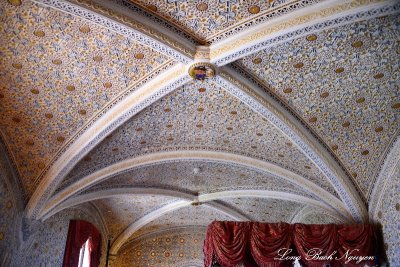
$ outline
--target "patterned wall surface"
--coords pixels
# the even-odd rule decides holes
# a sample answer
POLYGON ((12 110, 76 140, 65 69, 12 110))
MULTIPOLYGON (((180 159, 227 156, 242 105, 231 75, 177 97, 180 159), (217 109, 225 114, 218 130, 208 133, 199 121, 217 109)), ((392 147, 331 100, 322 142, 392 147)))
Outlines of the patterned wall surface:
MULTIPOLYGON (((188 149, 193 150, 221 151, 253 157, 268 161, 306 177, 318 185, 335 194, 333 187, 307 157, 270 123, 254 112, 244 104, 211 82, 192 82, 168 95, 145 109, 114 132, 93 150, 71 172, 61 187, 66 185, 96 170, 116 162, 139 155, 148 154, 152 152, 182 150, 188 149)), ((215 173, 216 177, 221 175, 215 173)))
MULTIPOLYGON (((304 214, 299 214, 300 216, 299 220, 292 221, 292 223, 316 224, 333 224, 331 223, 338 224, 345 224, 346 222, 341 220, 341 219, 335 217, 325 211, 320 209, 316 209, 315 207, 306 206, 307 210, 304 214)), ((302 211, 299 212, 302 213, 302 211)))
POLYGON ((400 50, 398 40, 400 33, 399 15, 395 15, 351 24, 331 29, 288 42, 251 55, 239 61, 239 65, 272 87, 275 93, 300 115, 325 141, 350 172, 357 185, 367 198, 370 194, 381 163, 390 144, 400 131, 399 56, 400 50))
POLYGON ((383 192, 381 205, 378 209, 378 221, 382 226, 383 233, 384 237, 384 247, 386 251, 386 254, 390 262, 391 266, 400 266, 400 257, 399 259, 400 251, 400 163, 397 163, 396 171, 389 178, 388 176, 389 182, 383 192))
MULTIPOLYGON (((13 258, 12 267, 30 266, 62 266, 66 241, 68 233, 69 221, 73 219, 86 220, 96 226, 100 232, 101 228, 98 222, 94 219, 92 215, 78 208, 74 209, 65 210, 55 215, 42 223, 37 221, 25 224, 23 230, 23 235, 25 240, 18 252, 13 258)), ((102 241, 103 251, 103 258, 104 256, 105 244, 102 241)))
POLYGON ((256 0, 237 0, 231 1, 221 0, 187 1, 177 0, 171 1, 161 0, 130 0, 151 13, 163 18, 189 34, 201 43, 210 43, 221 40, 233 34, 270 19, 276 17, 292 12, 302 7, 310 5, 320 1, 276 0, 270 0, 266 1, 256 0))
POLYGON ((90 22, 56 10, 36 4, 30 1, 23 1, 23 5, 16 7, 5 1, 0 1, 0 116, 4 119, 0 120, 0 130, 13 155, 19 170, 28 197, 36 187, 38 176, 57 153, 79 129, 112 100, 136 81, 159 68, 169 61, 168 57, 152 50, 143 45, 90 22))
POLYGON ((101 212, 104 220, 108 228, 109 235, 114 238, 133 222, 150 212, 162 206, 175 200, 175 198, 152 195, 146 195, 144 196, 136 195, 134 196, 125 196, 109 198, 107 199, 97 200, 93 202, 101 212))
POLYGON ((190 161, 183 161, 157 164, 136 168, 131 171, 121 174, 98 184, 89 189, 89 191, 94 191, 107 188, 119 187, 121 188, 131 186, 144 187, 167 188, 175 190, 182 190, 201 193, 199 194, 209 193, 227 190, 250 189, 256 189, 271 190, 292 193, 313 198, 298 186, 281 179, 273 177, 260 171, 243 166, 237 166, 232 164, 216 162, 210 162, 198 160, 192 160, 190 161), (225 180, 229 177, 229 183, 225 180))
POLYGON ((234 208, 243 212, 253 221, 257 221, 273 223, 278 222, 285 222, 290 223, 295 214, 305 205, 297 202, 289 201, 272 199, 256 198, 240 198, 224 199, 223 202, 234 208))
POLYGON ((5 170, 0 169, 0 263, 6 262, 10 260, 12 256, 15 252, 17 248, 17 242, 16 238, 18 238, 17 234, 19 230, 16 228, 20 225, 17 220, 21 219, 17 216, 20 216, 19 211, 15 206, 14 200, 12 196, 10 190, 13 190, 8 187, 5 181, 5 177, 3 177, 5 170))
POLYGON ((203 254, 202 250, 205 237, 205 229, 201 228, 187 228, 189 229, 174 230, 163 232, 136 240, 121 249, 114 264, 111 266, 126 267, 170 267, 203 266, 203 254))
POLYGON ((173 212, 167 213, 156 219, 151 222, 144 227, 134 233, 128 240, 131 240, 142 235, 156 231, 162 230, 168 228, 174 227, 191 226, 206 226, 215 220, 226 221, 231 221, 235 219, 218 211, 204 204, 199 206, 190 206, 181 208, 173 212))

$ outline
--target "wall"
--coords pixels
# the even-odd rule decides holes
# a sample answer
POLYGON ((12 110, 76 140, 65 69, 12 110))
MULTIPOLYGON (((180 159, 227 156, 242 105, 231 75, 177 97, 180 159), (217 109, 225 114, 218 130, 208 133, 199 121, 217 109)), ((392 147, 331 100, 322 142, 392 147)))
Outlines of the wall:
POLYGON ((377 213, 377 221, 382 225, 383 237, 384 246, 386 250, 386 254, 390 263, 390 266, 400 266, 400 162, 398 162, 395 170, 390 176, 385 189, 382 193, 382 197, 377 213))
POLYGON ((115 261, 111 266, 126 267, 170 267, 203 266, 203 246, 206 230, 203 226, 199 228, 187 229, 183 228, 160 232, 143 236, 133 240, 128 244, 121 248, 115 261))
MULTIPOLYGON (((19 227, 18 218, 18 211, 16 207, 16 204, 12 196, 11 191, 8 185, 3 177, 1 177, 0 182, 0 266, 9 266, 9 262, 11 259, 11 255, 13 255, 17 249, 18 245, 18 225, 19 227)), ((4 172, 0 169, 0 173, 3 174, 4 172)))
MULTIPOLYGON (((41 266, 45 267, 62 266, 64 252, 68 231, 69 221, 73 219, 85 220, 90 222, 97 227, 100 232, 102 232, 101 224, 95 218, 86 206, 79 206, 79 207, 62 211, 51 217, 44 222, 34 221, 24 221, 22 230, 24 241, 11 266, 19 267, 22 266, 41 266)), ((105 247, 105 241, 103 238, 102 246, 105 247)), ((102 233, 102 237, 104 237, 104 233, 102 233)))

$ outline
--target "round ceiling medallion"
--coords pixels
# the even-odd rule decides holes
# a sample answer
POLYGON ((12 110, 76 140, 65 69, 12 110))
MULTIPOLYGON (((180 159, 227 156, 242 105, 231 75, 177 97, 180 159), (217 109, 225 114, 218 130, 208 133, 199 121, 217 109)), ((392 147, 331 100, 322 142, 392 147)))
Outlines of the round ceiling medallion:
POLYGON ((332 145, 331 147, 333 151, 334 149, 334 151, 338 149, 338 146, 337 145, 332 145))
POLYGON ((338 73, 342 73, 344 70, 344 68, 342 67, 335 69, 335 72, 338 73))
POLYGON ((368 155, 369 154, 369 150, 365 150, 360 153, 363 155, 368 155))
POLYGON ((35 89, 33 89, 30 91, 34 94, 39 94, 39 90, 35 89))
POLYGON ((202 2, 198 4, 197 3, 196 8, 200 11, 206 11, 208 8, 208 4, 207 4, 203 2, 202 2))
POLYGON ((153 5, 148 5, 147 7, 150 11, 155 12, 157 11, 157 6, 153 5))
POLYGON ((34 144, 34 141, 32 140, 27 140, 26 143, 26 145, 31 146, 35 145, 34 144))
POLYGON ((201 112, 204 111, 204 108, 200 107, 196 109, 198 110, 197 111, 201 112))
POLYGON ((75 86, 71 85, 67 85, 66 88, 68 91, 74 91, 75 90, 75 86))
POLYGON ((286 88, 282 91, 287 94, 288 94, 292 92, 292 88, 286 88))
POLYGON ((20 6, 22 3, 22 1, 20 0, 8 0, 8 3, 14 6, 20 6))
POLYGON ((358 175, 355 171, 354 173, 353 171, 352 176, 356 178, 358 175))
POLYGON ((303 67, 304 65, 304 63, 300 62, 298 63, 297 63, 293 65, 295 69, 296 68, 299 69, 303 67))
POLYGON ((138 132, 143 130, 144 129, 140 127, 135 129, 137 130, 135 131, 139 131, 138 132))
POLYGON ((400 107, 400 102, 398 103, 396 103, 391 106, 393 109, 399 109, 400 107))
POLYGON ((108 82, 106 82, 102 85, 106 88, 111 88, 112 87, 112 83, 108 82))
POLYGON ((345 127, 349 127, 350 126, 350 122, 348 121, 344 121, 346 122, 342 123, 342 126, 345 127))
POLYGON ((231 127, 227 127, 227 130, 233 130, 233 128, 231 127))
POLYGON ((384 77, 384 74, 383 73, 379 73, 375 75, 374 76, 375 79, 380 79, 384 77))
POLYGON ((83 33, 89 33, 90 31, 90 27, 86 25, 84 25, 80 27, 79 30, 83 33))
POLYGON ((53 114, 49 113, 47 113, 46 112, 45 117, 49 119, 53 118, 53 114))
POLYGON ((142 145, 147 143, 145 142, 147 141, 141 141, 140 144, 142 144, 142 145))
POLYGON ((97 55, 93 57, 93 60, 96 62, 101 62, 103 59, 101 56, 97 55))
POLYGON ((62 136, 58 136, 57 139, 58 142, 64 142, 65 140, 66 139, 62 136))
POLYGON ((61 65, 62 63, 63 62, 59 59, 56 59, 52 60, 52 63, 56 65, 61 65))
POLYGON ((250 7, 249 7, 248 11, 252 14, 256 14, 260 12, 260 7, 255 5, 254 5, 250 7))
POLYGON ((356 103, 362 104, 361 103, 365 102, 365 98, 363 97, 359 97, 361 98, 356 99, 356 103))
POLYGON ((37 165, 39 169, 44 169, 45 168, 45 164, 41 162, 39 163, 37 164, 39 165, 37 165))
POLYGON ((34 30, 34 35, 38 37, 44 37, 45 35, 44 31, 40 30, 36 30, 35 32, 34 30))
POLYGON ((79 110, 79 114, 84 115, 86 115, 87 111, 86 113, 86 110, 82 109, 83 110, 79 110))
POLYGON ((325 98, 329 96, 329 93, 328 92, 324 92, 320 94, 321 99, 322 98, 325 98))
POLYGON ((383 127, 381 126, 376 128, 375 127, 375 132, 377 132, 378 133, 383 131, 383 127))
POLYGON ((174 126, 171 124, 166 125, 167 128, 172 128, 174 126))
POLYGON ((363 42, 358 40, 358 41, 353 42, 352 45, 354 48, 360 48, 363 44, 363 42))
POLYGON ((313 117, 309 119, 310 124, 311 123, 315 123, 317 120, 317 118, 315 117, 313 117))
POLYGON ((194 79, 198 80, 203 81, 208 78, 211 78, 215 76, 215 68, 212 64, 208 63, 204 63, 198 62, 200 63, 196 63, 191 66, 190 67, 188 71, 189 75, 194 79))
POLYGON ((137 59, 143 59, 144 58, 144 54, 142 53, 138 53, 133 56, 137 59))
POLYGON ((206 91, 206 88, 199 88, 198 91, 202 93, 206 91))
POLYGON ((12 66, 16 69, 21 69, 22 68, 22 64, 18 63, 13 63, 12 66))
POLYGON ((262 61, 262 59, 260 58, 255 58, 251 61, 255 64, 260 64, 262 61))
POLYGON ((313 41, 317 40, 317 36, 314 34, 310 35, 309 35, 305 38, 309 41, 313 41))

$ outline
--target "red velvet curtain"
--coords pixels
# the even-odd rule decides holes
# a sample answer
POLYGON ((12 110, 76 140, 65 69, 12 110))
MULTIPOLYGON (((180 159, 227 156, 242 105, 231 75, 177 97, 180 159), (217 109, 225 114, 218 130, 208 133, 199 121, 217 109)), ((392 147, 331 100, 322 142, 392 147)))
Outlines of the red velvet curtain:
POLYGON ((204 248, 205 266, 210 267, 217 262, 223 267, 243 266, 254 266, 248 262, 254 262, 261 267, 271 267, 292 266, 293 261, 298 258, 303 266, 318 267, 328 264, 333 267, 340 266, 374 266, 373 233, 373 225, 314 225, 278 223, 240 222, 214 222, 208 226, 204 248))
POLYGON ((63 267, 77 267, 78 265, 80 249, 86 242, 89 238, 90 262, 90 267, 98 267, 100 262, 101 246, 101 236, 98 230, 90 223, 85 221, 77 220, 71 220, 69 226, 67 241, 64 256, 63 267))

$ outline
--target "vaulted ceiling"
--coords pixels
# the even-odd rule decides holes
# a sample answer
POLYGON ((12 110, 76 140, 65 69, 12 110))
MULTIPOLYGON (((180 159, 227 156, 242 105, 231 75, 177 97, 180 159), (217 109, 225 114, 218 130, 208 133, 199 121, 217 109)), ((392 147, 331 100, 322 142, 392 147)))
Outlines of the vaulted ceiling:
POLYGON ((143 242, 143 237, 168 231, 199 233, 213 220, 253 220, 275 222, 338 223, 367 221, 372 192, 386 157, 400 133, 400 42, 399 4, 395 1, 273 1, 224 1, 28 0, 0 1, 0 133, 19 176, 28 218, 44 219, 66 208, 89 202, 100 212, 112 242, 111 252, 126 251, 128 245, 143 242), (211 64, 217 75, 204 81, 194 80, 188 73, 189 67, 198 62, 211 64))

